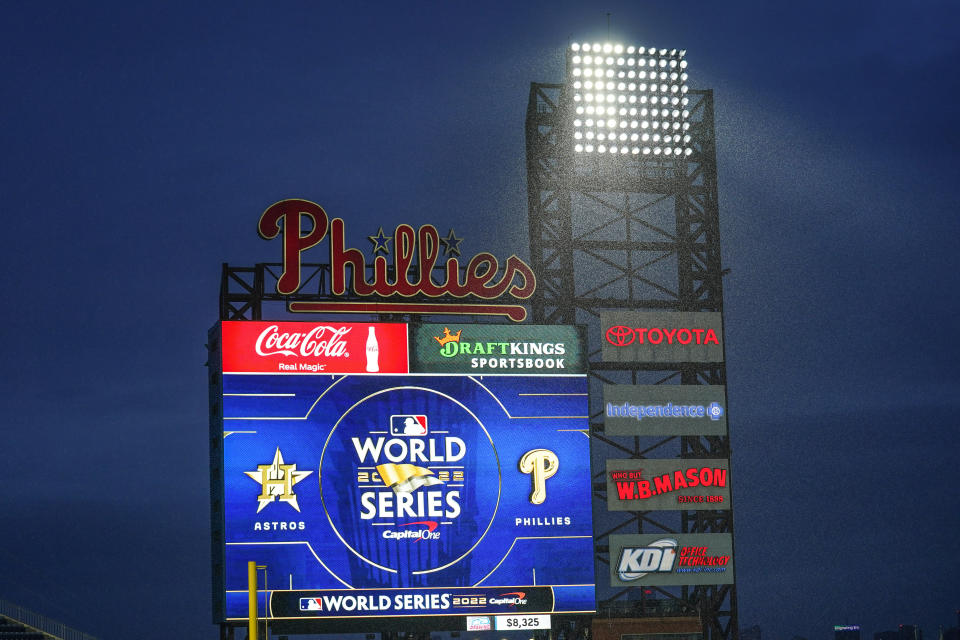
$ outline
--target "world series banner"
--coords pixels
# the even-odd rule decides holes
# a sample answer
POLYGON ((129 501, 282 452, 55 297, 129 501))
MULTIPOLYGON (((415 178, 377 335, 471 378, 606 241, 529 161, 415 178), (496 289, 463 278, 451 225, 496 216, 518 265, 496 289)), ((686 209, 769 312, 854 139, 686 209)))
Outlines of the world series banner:
POLYGON ((420 325, 414 334, 404 324, 224 322, 218 325, 222 372, 212 396, 221 403, 222 422, 214 444, 214 464, 222 466, 222 553, 219 570, 223 577, 222 620, 245 619, 247 612, 247 561, 268 566, 267 596, 271 618, 343 618, 363 616, 484 615, 594 611, 587 384, 578 333, 571 327, 482 328, 420 325), (472 358, 488 358, 478 373, 472 358), (534 366, 550 357, 553 366, 534 366))

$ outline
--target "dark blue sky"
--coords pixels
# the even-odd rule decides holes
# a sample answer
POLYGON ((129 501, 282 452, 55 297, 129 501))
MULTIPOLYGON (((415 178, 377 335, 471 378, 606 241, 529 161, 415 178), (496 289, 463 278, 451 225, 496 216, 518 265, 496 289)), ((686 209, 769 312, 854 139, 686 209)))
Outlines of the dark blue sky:
POLYGON ((208 459, 204 336, 216 317, 220 262, 247 264, 278 259, 279 248, 256 237, 255 223, 266 206, 287 196, 316 200, 360 236, 401 223, 454 225, 470 255, 493 245, 527 255, 523 121, 530 81, 561 82, 563 48, 570 39, 604 39, 612 12, 611 40, 688 49, 692 87, 715 89, 725 280, 728 367, 741 626, 762 625, 765 637, 827 639, 835 623, 860 623, 867 632, 918 622, 929 637, 956 620, 960 550, 958 327, 958 76, 957 8, 952 3, 827 3, 781 7, 757 1, 729 7, 710 3, 356 3, 349 9, 326 3, 36 3, 5 7, 0 33, 3 244, 0 284, 8 302, 3 325, 0 556, 0 596, 105 638, 217 637, 209 618, 208 459))

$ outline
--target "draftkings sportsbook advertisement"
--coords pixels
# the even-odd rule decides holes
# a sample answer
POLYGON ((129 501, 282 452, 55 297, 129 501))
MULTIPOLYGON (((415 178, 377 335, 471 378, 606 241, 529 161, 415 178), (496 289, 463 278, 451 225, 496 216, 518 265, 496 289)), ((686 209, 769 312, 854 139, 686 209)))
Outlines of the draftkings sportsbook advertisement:
POLYGON ((343 619, 363 617, 458 616, 592 612, 595 607, 591 509, 587 380, 581 333, 574 327, 523 325, 415 325, 379 323, 224 321, 211 329, 211 443, 215 622, 247 618, 247 562, 259 564, 261 614, 273 619, 343 619))

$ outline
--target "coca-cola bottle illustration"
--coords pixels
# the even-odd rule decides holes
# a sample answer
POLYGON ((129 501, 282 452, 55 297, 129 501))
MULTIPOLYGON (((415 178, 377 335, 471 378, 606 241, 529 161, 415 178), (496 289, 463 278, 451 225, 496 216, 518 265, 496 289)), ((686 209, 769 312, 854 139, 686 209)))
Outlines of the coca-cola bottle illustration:
POLYGON ((375 332, 375 327, 369 326, 368 335, 366 343, 366 372, 379 372, 379 347, 375 332))

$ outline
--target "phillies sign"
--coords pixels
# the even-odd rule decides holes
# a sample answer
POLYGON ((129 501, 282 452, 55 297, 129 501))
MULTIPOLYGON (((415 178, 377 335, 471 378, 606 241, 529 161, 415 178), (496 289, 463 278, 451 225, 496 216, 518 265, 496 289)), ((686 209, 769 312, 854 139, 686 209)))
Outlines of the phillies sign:
POLYGON ((502 315, 518 322, 526 318, 526 309, 519 304, 465 303, 417 303, 408 301, 386 302, 381 299, 395 297, 408 299, 414 297, 472 299, 491 301, 507 297, 520 301, 528 299, 535 291, 536 279, 531 267, 515 255, 508 256, 502 268, 496 256, 486 252, 476 254, 461 268, 457 239, 452 235, 442 239, 434 225, 423 225, 417 230, 406 224, 397 225, 393 236, 385 236, 382 230, 370 239, 375 244, 371 278, 367 274, 367 262, 361 250, 346 247, 344 221, 338 217, 330 220, 321 205, 301 199, 287 199, 270 206, 260 217, 258 231, 265 240, 282 236, 283 254, 282 273, 277 281, 277 292, 283 295, 295 294, 301 287, 302 254, 329 236, 329 254, 331 274, 331 292, 339 297, 349 291, 358 296, 381 298, 375 302, 291 301, 288 306, 292 312, 397 313, 428 313, 502 315), (440 247, 445 246, 451 257, 440 263, 440 247), (443 271, 442 281, 437 282, 433 276, 436 267, 443 271), (388 254, 393 242, 392 266, 380 252, 388 254))

